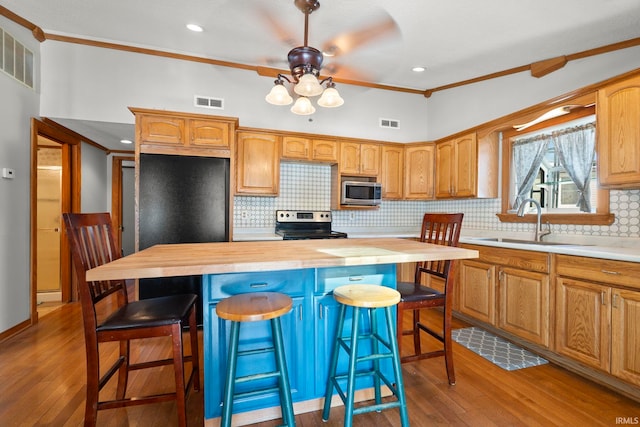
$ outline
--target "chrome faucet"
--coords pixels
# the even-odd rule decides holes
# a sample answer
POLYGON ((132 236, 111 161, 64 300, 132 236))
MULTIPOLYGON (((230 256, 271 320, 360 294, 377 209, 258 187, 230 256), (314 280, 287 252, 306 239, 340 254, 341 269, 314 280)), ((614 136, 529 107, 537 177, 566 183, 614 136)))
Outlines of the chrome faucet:
POLYGON ((538 242, 542 240, 542 237, 551 233, 548 222, 546 230, 542 230, 541 217, 541 208, 540 204, 537 200, 530 198, 526 198, 521 204, 517 212, 517 217, 523 217, 525 213, 524 212, 526 206, 529 202, 533 203, 536 207, 537 213, 537 218, 535 236, 535 241, 538 242))

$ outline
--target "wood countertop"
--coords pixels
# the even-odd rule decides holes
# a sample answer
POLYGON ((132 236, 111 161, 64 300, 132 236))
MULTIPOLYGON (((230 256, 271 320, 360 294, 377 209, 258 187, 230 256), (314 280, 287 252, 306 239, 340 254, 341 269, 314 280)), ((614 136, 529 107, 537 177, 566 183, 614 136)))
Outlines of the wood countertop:
POLYGON ((313 268, 414 262, 426 260, 478 258, 478 251, 474 250, 421 243, 413 240, 397 238, 373 238, 371 239, 321 239, 281 241, 203 243, 185 244, 157 245, 119 259, 88 271, 86 276, 89 281, 116 279, 128 279, 260 271, 268 271, 313 268))

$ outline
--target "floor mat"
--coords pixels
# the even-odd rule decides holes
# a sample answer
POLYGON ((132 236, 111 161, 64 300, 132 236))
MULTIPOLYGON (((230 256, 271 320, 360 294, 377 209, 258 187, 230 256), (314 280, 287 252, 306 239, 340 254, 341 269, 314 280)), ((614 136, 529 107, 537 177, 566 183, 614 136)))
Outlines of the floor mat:
POLYGON ((500 367, 508 371, 546 364, 547 360, 536 355, 484 330, 476 327, 471 327, 453 330, 452 335, 453 340, 500 367))

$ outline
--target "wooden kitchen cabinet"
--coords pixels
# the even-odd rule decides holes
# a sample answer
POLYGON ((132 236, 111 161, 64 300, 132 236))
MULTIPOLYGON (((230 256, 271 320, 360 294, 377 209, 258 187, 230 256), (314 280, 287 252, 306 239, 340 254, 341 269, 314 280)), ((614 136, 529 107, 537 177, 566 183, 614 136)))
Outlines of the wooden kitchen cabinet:
POLYGON ((479 320, 492 325, 496 325, 496 266, 483 262, 467 260, 459 261, 459 287, 457 308, 460 312, 479 320))
POLYGON ((434 178, 435 156, 435 148, 433 144, 411 144, 405 147, 405 173, 404 198, 411 200, 423 200, 432 199, 434 195, 434 178))
POLYGON ((287 135, 282 137, 282 158, 288 160, 312 161, 316 162, 337 163, 338 159, 338 144, 336 140, 326 139, 319 139, 287 135))
POLYGON ((640 331, 638 325, 640 314, 640 286, 637 282, 637 278, 640 273, 640 264, 627 262, 595 259, 564 255, 556 255, 556 268, 558 275, 556 287, 556 303, 557 307, 555 345, 556 352, 589 366, 602 370, 632 384, 640 385, 640 331))
POLYGON ((187 155, 218 157, 230 157, 233 146, 234 135, 238 120, 233 118, 141 109, 130 109, 136 116, 136 143, 140 153, 187 155))
POLYGON ((382 185, 382 198, 390 200, 397 200, 402 199, 403 195, 404 167, 404 147, 399 145, 383 145, 382 149, 380 177, 380 181, 382 185))
POLYGON ((612 188, 640 188, 640 75, 608 86, 598 91, 596 109, 596 127, 598 146, 598 171, 599 185, 612 188))
POLYGON ((477 193, 477 177, 478 173, 477 154, 477 141, 475 132, 452 140, 436 144, 436 156, 435 198, 475 197, 477 193))
POLYGON ((499 287, 499 306, 498 327, 504 330, 534 343, 549 348, 550 291, 548 274, 500 266, 498 271, 499 287))
POLYGON ((380 160, 381 148, 379 144, 373 144, 365 143, 340 141, 340 153, 339 166, 340 174, 345 175, 360 175, 377 177, 380 170, 380 160))
POLYGON ((610 349, 609 322, 611 314, 611 292, 610 288, 587 282, 563 277, 557 279, 556 288, 556 305, 557 309, 555 339, 555 351, 587 365, 604 370, 608 370, 610 349))
POLYGON ((279 192, 280 170, 280 137, 271 133, 252 131, 237 131, 236 154, 236 193, 242 195, 276 196, 279 192))
POLYGON ((550 340, 550 300, 549 265, 547 253, 476 245, 462 245, 463 247, 480 251, 478 259, 460 261, 458 277, 457 310, 466 315, 491 325, 535 344, 548 348, 550 340))

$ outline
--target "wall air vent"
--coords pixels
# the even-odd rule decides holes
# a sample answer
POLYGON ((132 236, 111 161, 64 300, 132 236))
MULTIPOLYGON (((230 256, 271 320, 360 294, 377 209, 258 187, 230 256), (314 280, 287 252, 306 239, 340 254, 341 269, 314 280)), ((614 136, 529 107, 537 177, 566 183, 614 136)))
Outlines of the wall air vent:
POLYGON ((395 129, 399 129, 399 121, 397 120, 380 118, 380 122, 379 123, 380 127, 385 128, 395 129))
POLYGON ((195 95, 194 99, 194 103, 196 107, 208 108, 215 109, 224 109, 224 99, 211 97, 201 96, 195 95))
POLYGON ((34 89, 34 54, 7 32, 0 28, 0 69, 12 77, 24 84, 30 88, 34 89))

